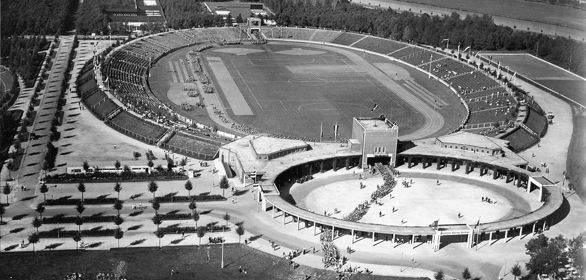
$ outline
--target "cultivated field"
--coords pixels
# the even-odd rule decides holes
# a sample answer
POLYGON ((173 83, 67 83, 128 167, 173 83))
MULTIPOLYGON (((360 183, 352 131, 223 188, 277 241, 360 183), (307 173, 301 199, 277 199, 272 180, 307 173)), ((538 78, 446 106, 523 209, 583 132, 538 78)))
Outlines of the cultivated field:
POLYGON ((337 122, 340 126, 338 138, 349 138, 351 131, 351 117, 387 115, 401 126, 400 135, 417 137, 444 134, 456 128, 465 116, 465 110, 455 95, 438 82, 428 79, 424 74, 393 63, 387 59, 336 48, 309 44, 273 42, 263 46, 232 46, 224 48, 214 48, 204 52, 207 65, 228 112, 234 120, 265 132, 315 138, 319 138, 320 126, 324 126, 324 140, 334 140, 333 127, 337 122), (378 109, 371 113, 373 105, 378 103, 378 109), (227 78, 225 69, 230 74, 227 78), (415 136, 416 131, 422 132, 415 136))
MULTIPOLYGON (((438 186, 436 179, 414 178, 400 179, 392 194, 393 198, 386 197, 378 201, 383 205, 373 204, 368 212, 360 221, 367 223, 410 226, 425 226, 438 219, 444 224, 475 224, 480 218, 482 223, 520 216, 535 210, 536 204, 523 197, 523 193, 517 190, 497 187, 489 184, 474 185, 464 182, 441 180, 438 186), (483 202, 481 197, 488 197, 496 203, 483 202), (410 183, 409 189, 403 186, 403 179, 410 183)), ((291 192, 298 206, 321 214, 325 211, 335 217, 340 219, 349 214, 358 204, 370 199, 370 196, 377 186, 383 183, 382 178, 377 176, 366 180, 350 179, 332 182, 327 179, 320 179, 306 183, 302 185, 296 184, 292 187, 291 192), (364 188, 360 190, 360 181, 364 184, 364 188)))
POLYGON ((568 98, 586 106, 586 80, 566 70, 551 64, 526 53, 484 53, 484 57, 492 56, 492 62, 501 61, 501 67, 508 66, 513 71, 535 81, 542 85, 551 89, 568 98))

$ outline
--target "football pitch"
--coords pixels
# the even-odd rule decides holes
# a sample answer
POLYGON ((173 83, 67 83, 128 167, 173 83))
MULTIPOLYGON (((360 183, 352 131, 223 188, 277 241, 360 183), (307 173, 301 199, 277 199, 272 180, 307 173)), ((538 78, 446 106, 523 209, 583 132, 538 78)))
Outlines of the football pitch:
POLYGON ((338 138, 350 138, 352 117, 373 117, 383 114, 399 124, 401 136, 411 139, 444 134, 456 128, 465 115, 465 109, 456 96, 440 83, 429 79, 423 74, 392 62, 387 59, 335 47, 303 43, 281 42, 272 42, 264 45, 242 45, 213 48, 204 52, 205 63, 219 92, 226 110, 234 120, 265 132, 314 138, 319 138, 321 126, 324 132, 323 140, 334 140, 334 124, 340 125, 338 138), (376 103, 378 109, 371 111, 376 103))
POLYGON ((484 57, 492 56, 493 62, 500 61, 502 67, 509 66, 511 70, 528 78, 550 89, 555 91, 561 95, 586 107, 586 81, 585 79, 566 70, 540 59, 526 53, 484 53, 484 57))

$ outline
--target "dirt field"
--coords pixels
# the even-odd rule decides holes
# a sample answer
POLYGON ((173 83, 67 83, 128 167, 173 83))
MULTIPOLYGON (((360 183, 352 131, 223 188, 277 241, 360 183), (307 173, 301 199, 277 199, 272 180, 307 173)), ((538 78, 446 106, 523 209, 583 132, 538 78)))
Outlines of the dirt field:
MULTIPOLYGON (((475 224, 479 219, 483 222, 489 222, 529 213, 536 207, 535 203, 531 203, 518 190, 487 186, 478 186, 460 182, 441 180, 438 186, 435 179, 413 178, 405 178, 408 182, 412 182, 411 187, 405 189, 400 180, 392 193, 393 198, 385 197, 379 201, 384 205, 372 205, 368 213, 362 218, 361 222, 393 225, 416 226, 425 226, 438 219, 441 223, 452 224, 458 224, 462 223, 475 224), (481 202, 483 196, 488 197, 497 203, 481 202), (458 212, 463 215, 458 218, 458 212)), ((363 180, 352 179, 326 183, 322 186, 321 182, 301 185, 294 185, 291 192, 296 201, 298 206, 321 214, 325 211, 337 218, 342 218, 351 212, 360 203, 369 199, 376 186, 383 183, 382 178, 376 177, 363 180), (360 181, 364 184, 366 188, 360 189, 360 181)))
MULTIPOLYGON (((286 42, 288 43, 271 43, 260 46, 232 46, 228 48, 212 49, 205 52, 205 57, 214 59, 221 58, 254 115, 248 116, 235 114, 227 108, 232 117, 239 122, 266 132, 299 136, 318 138, 321 124, 324 128, 324 140, 333 140, 333 126, 336 122, 340 125, 339 138, 349 138, 351 131, 351 117, 385 115, 398 122, 401 136, 422 137, 432 135, 444 134, 456 128, 464 116, 464 109, 457 98, 444 86, 437 82, 428 80, 426 76, 417 71, 401 69, 401 79, 396 80, 392 72, 393 67, 376 67, 385 64, 391 64, 389 60, 330 47, 286 42), (428 90, 426 94, 433 92, 436 97, 422 97, 418 94, 425 91, 414 91, 405 85, 407 82, 428 90), (379 104, 378 110, 370 112, 374 104, 379 104), (416 135, 411 134, 418 131, 422 132, 416 135), (432 100, 438 100, 438 105, 432 100), (404 73, 410 74, 406 78, 404 73)), ((226 98, 221 94, 224 104, 230 104, 226 98)))

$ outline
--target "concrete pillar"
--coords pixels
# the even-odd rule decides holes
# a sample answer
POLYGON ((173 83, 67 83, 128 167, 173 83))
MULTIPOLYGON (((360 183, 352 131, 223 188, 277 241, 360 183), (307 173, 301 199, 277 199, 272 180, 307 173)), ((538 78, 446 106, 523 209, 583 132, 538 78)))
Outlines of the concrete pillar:
POLYGON ((492 234, 494 233, 490 232, 489 235, 489 246, 492 242, 492 234))
POLYGON ((451 163, 451 170, 453 173, 456 169, 455 167, 456 165, 456 161, 454 158, 451 163))
POLYGON ((422 168, 425 169, 426 169, 427 165, 426 167, 426 160, 425 156, 422 156, 422 168))
POLYGON ((544 220, 543 222, 542 231, 545 231, 546 227, 547 220, 544 220))
POLYGON ((283 223, 285 226, 286 222, 286 214, 283 210, 283 223))
POLYGON ((511 178, 510 174, 511 176, 511 171, 507 169, 506 176, 506 181, 504 182, 509 183, 511 178))
POLYGON ((336 227, 332 226, 332 240, 336 239, 335 238, 335 228, 336 227))
POLYGON ((313 164, 314 163, 310 164, 309 169, 309 176, 312 176, 313 172, 313 164))
POLYGON ((411 168, 412 168, 412 156, 408 156, 408 166, 406 167, 411 168))
POLYGON ((412 235, 411 244, 414 244, 415 242, 415 235, 412 235))
POLYGON ((517 179, 517 187, 521 187, 522 183, 521 185, 521 175, 519 174, 516 175, 517 179))
POLYGON ((372 234, 372 240, 373 246, 374 246, 376 242, 375 233, 374 231, 372 234))
POLYGON ((393 246, 395 243, 395 239, 396 235, 394 233, 392 236, 392 242, 393 246))
POLYGON ((354 235, 354 229, 352 229, 351 232, 351 243, 353 244, 355 240, 354 235))
POLYGON ((508 233, 509 229, 505 230, 505 241, 508 237, 508 233))
POLYGON ((320 161, 320 173, 323 173, 324 171, 324 161, 322 161, 324 160, 320 161))
POLYGON ((532 234, 535 234, 535 231, 536 225, 538 223, 534 222, 532 228, 532 234))
POLYGON ((471 167, 471 161, 466 161, 465 166, 465 174, 468 174, 472 171, 470 170, 474 168, 471 167))
POLYGON ((494 179, 496 180, 499 176, 499 172, 497 167, 494 167, 493 172, 493 179, 494 179))
POLYGON ((298 216, 297 218, 297 230, 299 230, 300 220, 301 220, 298 216))
POLYGON ((527 182, 526 187, 527 193, 530 193, 531 191, 531 185, 528 179, 527 182))
POLYGON ((315 237, 317 228, 316 222, 313 222, 313 234, 315 237))
POLYGON ((438 157, 437 162, 437 167, 436 165, 437 170, 440 170, 441 169, 442 159, 441 157, 438 157))
POLYGON ((521 238, 523 234, 523 227, 522 225, 519 229, 519 233, 520 237, 521 238))
POLYGON ((272 212, 272 218, 274 219, 276 215, 276 208, 273 204, 272 210, 273 214, 272 212))

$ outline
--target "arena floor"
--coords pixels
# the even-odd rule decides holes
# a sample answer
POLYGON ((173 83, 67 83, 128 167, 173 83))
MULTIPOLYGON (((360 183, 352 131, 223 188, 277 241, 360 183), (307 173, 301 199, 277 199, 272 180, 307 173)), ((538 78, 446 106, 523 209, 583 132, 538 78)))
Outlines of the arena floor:
MULTIPOLYGON (((502 187, 483 185, 473 185, 461 182, 441 180, 439 186, 436 179, 414 178, 398 178, 397 185, 392 193, 392 198, 386 197, 379 201, 382 205, 373 204, 360 222, 391 225, 414 226, 426 226, 436 220, 443 224, 476 224, 479 219, 481 223, 490 222, 523 215, 535 210, 539 203, 530 201, 515 190, 502 187), (489 197, 493 203, 482 202, 482 197, 489 197), (403 186, 403 179, 410 183, 409 189, 403 186)), ((359 180, 357 174, 353 179, 346 176, 341 178, 329 177, 310 181, 303 184, 294 184, 290 192, 299 207, 321 214, 327 213, 333 217, 341 219, 352 211, 358 204, 370 199, 370 195, 383 181, 380 176, 359 180), (364 188, 360 189, 360 181, 364 184, 364 188)))

